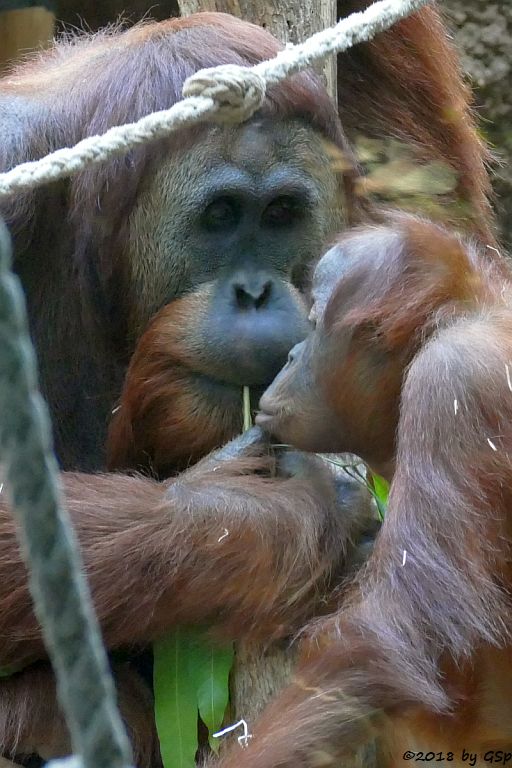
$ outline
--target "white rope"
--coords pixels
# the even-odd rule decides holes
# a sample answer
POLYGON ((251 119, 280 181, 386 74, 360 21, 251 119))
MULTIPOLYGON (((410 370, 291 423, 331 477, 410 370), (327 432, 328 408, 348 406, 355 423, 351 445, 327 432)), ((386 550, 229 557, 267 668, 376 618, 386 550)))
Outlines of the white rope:
POLYGON ((183 88, 184 99, 168 109, 153 113, 134 123, 113 127, 101 136, 88 137, 71 148, 60 149, 37 161, 24 163, 7 172, 0 174, 0 198, 31 189, 74 174, 90 166, 98 164, 147 142, 168 136, 178 130, 209 120, 217 122, 241 122, 250 118, 262 105, 267 86, 277 84, 289 76, 334 53, 344 51, 357 44, 369 40, 401 19, 426 5, 429 0, 379 0, 364 11, 352 14, 333 27, 317 33, 301 44, 286 47, 274 59, 260 63, 252 68, 228 65, 202 70, 187 79, 183 88))

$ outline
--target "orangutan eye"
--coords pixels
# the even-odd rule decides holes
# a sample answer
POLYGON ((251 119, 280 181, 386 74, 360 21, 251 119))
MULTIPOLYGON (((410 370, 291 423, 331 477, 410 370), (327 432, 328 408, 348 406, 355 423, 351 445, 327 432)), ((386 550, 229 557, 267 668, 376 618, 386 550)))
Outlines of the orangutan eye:
POLYGON ((228 230, 234 228, 240 220, 241 214, 241 207, 239 201, 230 196, 221 196, 209 204, 201 215, 201 224, 202 228, 209 232, 219 232, 228 230))
POLYGON ((299 221, 305 212, 304 203, 301 199, 290 195, 281 195, 274 199, 267 207, 263 213, 262 220, 262 225, 273 228, 281 228, 288 227, 299 221))

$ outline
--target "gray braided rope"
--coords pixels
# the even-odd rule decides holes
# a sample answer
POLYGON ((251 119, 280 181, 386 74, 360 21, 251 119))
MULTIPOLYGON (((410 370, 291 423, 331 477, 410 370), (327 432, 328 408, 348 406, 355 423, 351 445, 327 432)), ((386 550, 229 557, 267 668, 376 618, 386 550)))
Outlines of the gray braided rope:
POLYGON ((10 270, 10 243, 5 225, 0 220, 0 455, 6 469, 6 484, 19 525, 20 544, 29 572, 29 584, 37 617, 41 624, 46 645, 56 674, 59 697, 70 732, 74 751, 81 756, 83 768, 123 768, 131 763, 130 747, 115 701, 114 688, 84 573, 74 532, 64 504, 58 481, 58 467, 53 454, 50 423, 47 407, 38 389, 35 357, 28 332, 24 296, 18 279, 10 270))
POLYGON ((185 82, 183 90, 184 99, 168 109, 150 114, 133 123, 111 128, 103 135, 87 137, 71 148, 60 149, 39 160, 24 163, 7 172, 0 174, 0 199, 18 192, 27 191, 50 182, 73 175, 84 169, 125 153, 135 147, 169 135, 178 130, 210 120, 217 122, 241 122, 250 118, 262 105, 268 85, 275 85, 291 75, 334 53, 344 51, 356 44, 367 41, 428 3, 431 0, 379 0, 364 11, 355 13, 339 21, 337 25, 317 33, 301 44, 287 47, 274 58, 250 68, 233 65, 224 65, 199 71, 185 82))

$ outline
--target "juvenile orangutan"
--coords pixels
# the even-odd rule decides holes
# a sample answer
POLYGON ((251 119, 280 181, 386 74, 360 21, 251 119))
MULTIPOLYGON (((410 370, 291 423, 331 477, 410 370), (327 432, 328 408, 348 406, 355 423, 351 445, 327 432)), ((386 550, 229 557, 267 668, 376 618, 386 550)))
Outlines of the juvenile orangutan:
POLYGON ((227 758, 222 767, 261 768, 350 765, 355 748, 374 734, 379 738, 379 766, 396 766, 412 757, 463 763, 463 750, 483 756, 488 750, 512 750, 511 561, 512 511, 512 282, 508 265, 493 251, 478 247, 427 221, 398 215, 385 225, 351 232, 323 257, 315 271, 311 317, 316 326, 307 339, 292 350, 287 364, 261 399, 258 422, 280 441, 311 451, 353 451, 391 481, 388 511, 372 554, 337 613, 313 627, 294 682, 266 711, 245 754, 227 758))

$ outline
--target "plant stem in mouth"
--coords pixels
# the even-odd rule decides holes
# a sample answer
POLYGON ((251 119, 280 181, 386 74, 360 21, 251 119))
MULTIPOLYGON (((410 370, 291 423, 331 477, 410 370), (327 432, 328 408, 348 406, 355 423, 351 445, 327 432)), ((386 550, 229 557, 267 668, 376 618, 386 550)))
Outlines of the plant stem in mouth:
POLYGON ((250 388, 247 386, 243 386, 243 428, 244 432, 250 429, 252 426, 251 405, 250 400, 250 388))

